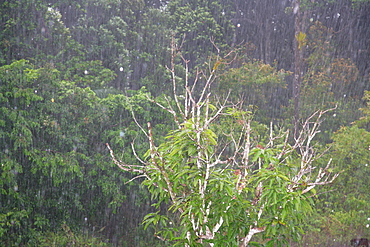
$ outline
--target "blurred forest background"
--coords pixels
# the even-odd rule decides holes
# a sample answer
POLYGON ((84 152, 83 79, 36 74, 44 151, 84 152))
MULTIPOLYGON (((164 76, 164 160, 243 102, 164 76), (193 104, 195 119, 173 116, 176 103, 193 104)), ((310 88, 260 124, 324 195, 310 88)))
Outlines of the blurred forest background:
POLYGON ((333 184, 325 187, 316 200, 316 212, 307 219, 306 232, 300 243, 292 243, 291 246, 346 246, 353 237, 370 237, 370 94, 370 16, 370 0, 300 0, 299 10, 295 9, 297 1, 285 0, 79 0, 4 0, 0 5, 0 210, 0 246, 165 246, 148 228, 145 232, 141 223, 144 216, 153 210, 150 196, 138 179, 126 184, 134 175, 119 170, 111 159, 105 143, 109 143, 121 158, 133 164, 137 163, 129 145, 135 138, 138 154, 148 151, 146 139, 132 118, 132 110, 140 123, 152 122, 156 135, 164 136, 174 125, 158 106, 147 100, 147 94, 159 99, 172 91, 170 72, 166 68, 171 62, 171 39, 175 38, 182 55, 189 60, 190 74, 208 63, 212 57, 236 51, 237 55, 231 62, 227 61, 220 66, 216 83, 213 87, 214 94, 223 99, 231 89, 230 99, 236 102, 241 100, 253 110, 255 120, 262 124, 294 130, 297 109, 300 119, 305 119, 316 110, 337 107, 323 121, 317 147, 324 149, 331 146, 323 159, 333 158, 334 170, 342 172, 333 184), (294 91, 296 71, 299 71, 299 91, 294 91), (299 108, 294 102, 299 98, 299 108))

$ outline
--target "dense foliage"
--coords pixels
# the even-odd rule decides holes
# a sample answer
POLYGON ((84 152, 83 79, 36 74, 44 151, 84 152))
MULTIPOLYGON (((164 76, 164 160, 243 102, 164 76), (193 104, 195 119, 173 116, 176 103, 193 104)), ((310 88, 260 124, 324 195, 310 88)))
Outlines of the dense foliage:
MULTIPOLYGON (((287 215, 275 222, 272 215, 268 224, 280 227, 281 235, 274 233, 276 227, 267 228, 266 235, 252 238, 256 245, 282 239, 282 234, 289 241, 297 240, 300 245, 321 246, 347 244, 352 237, 370 237, 369 204, 370 143, 369 114, 370 30, 370 4, 368 0, 308 1, 282 1, 176 0, 172 1, 152 0, 85 0, 79 1, 7 0, 0 2, 0 246, 86 246, 164 246, 153 234, 159 229, 145 228, 141 223, 144 218, 148 224, 168 210, 172 197, 162 203, 149 195, 159 193, 160 181, 149 185, 149 191, 141 184, 142 178, 131 181, 137 174, 120 171, 112 161, 105 143, 110 144, 116 158, 132 165, 141 165, 136 156, 151 150, 147 138, 140 127, 151 121, 158 151, 171 161, 168 165, 176 172, 171 175, 178 179, 178 193, 188 194, 187 189, 198 186, 180 178, 185 175, 204 179, 191 165, 194 149, 184 130, 192 132, 192 122, 173 119, 173 114, 160 108, 168 103, 174 108, 178 103, 167 96, 175 94, 186 97, 180 86, 189 81, 199 80, 193 94, 198 98, 213 71, 217 71, 211 88, 210 104, 215 106, 227 98, 234 103, 242 102, 244 115, 253 118, 251 140, 254 144, 255 162, 280 152, 279 146, 262 152, 256 145, 267 145, 270 134, 266 130, 270 124, 277 133, 293 130, 295 111, 299 113, 299 127, 303 130, 304 120, 318 110, 333 108, 323 119, 314 147, 321 158, 314 163, 323 168, 332 157, 332 172, 341 174, 336 180, 314 196, 316 203, 303 206, 313 209, 310 217, 287 215), (298 97, 293 94, 297 69, 301 71, 298 97), (307 231, 300 240, 290 229, 296 227, 307 231), (171 39, 176 45, 175 53, 183 56, 184 60, 171 57, 171 39), (180 152, 174 152, 175 144, 184 142, 180 152), (179 87, 172 91, 174 77, 179 87), (134 140, 136 153, 132 153, 131 144, 134 140), (185 129, 176 129, 180 122, 185 129)), ((247 220, 246 210, 224 213, 227 203, 239 204, 231 210, 251 206, 252 196, 259 181, 253 172, 250 178, 251 187, 233 199, 235 187, 229 183, 238 177, 233 171, 215 170, 210 181, 212 201, 216 211, 235 226, 216 240, 233 245, 242 230, 239 219, 247 220)), ((204 133, 207 156, 221 152, 233 135, 240 135, 246 120, 228 113, 217 120, 204 133)), ((283 175, 270 174, 267 166, 265 176, 271 176, 270 192, 277 191, 276 198, 290 196, 277 189, 288 186, 283 175)), ((274 169, 285 174, 287 169, 293 169, 300 157, 299 151, 288 164, 274 169)), ((233 148, 223 150, 223 155, 232 155, 233 148)), ((271 194, 264 197, 267 201, 275 196, 271 194)), ((295 143, 291 134, 288 142, 295 143)))

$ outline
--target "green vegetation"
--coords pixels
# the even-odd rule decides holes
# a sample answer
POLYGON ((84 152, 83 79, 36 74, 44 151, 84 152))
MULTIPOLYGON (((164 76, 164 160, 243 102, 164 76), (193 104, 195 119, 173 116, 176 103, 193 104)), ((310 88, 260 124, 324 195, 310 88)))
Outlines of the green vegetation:
MULTIPOLYGON (((323 112, 317 112, 306 121, 299 136, 293 145, 288 144, 289 132, 282 132, 254 122, 252 112, 242 110, 243 104, 228 106, 227 101, 214 105, 207 94, 218 69, 213 66, 198 96, 192 91, 183 89, 180 95, 185 95, 182 100, 176 92, 167 105, 157 104, 171 113, 178 126, 166 136, 166 141, 157 146, 150 122, 147 132, 139 125, 147 137, 150 147, 143 159, 136 157, 142 165, 134 165, 117 160, 111 148, 109 148, 114 161, 121 170, 139 173, 139 177, 144 177, 143 183, 157 202, 155 205, 159 210, 162 203, 169 205, 168 211, 162 215, 160 210, 154 213, 150 213, 144 217, 145 228, 154 224, 156 237, 174 246, 202 246, 207 243, 214 245, 248 246, 255 234, 262 233, 262 239, 271 239, 265 243, 269 246, 285 246, 289 238, 300 240, 304 219, 312 212, 313 198, 316 194, 315 186, 329 184, 339 175, 331 173, 330 160, 327 165, 319 169, 313 165, 320 155, 313 146, 313 139, 318 130, 323 112)), ((201 82, 201 78, 194 78, 193 90, 201 82)), ((174 73, 173 84, 174 89, 179 87, 174 73)), ((185 85, 191 84, 185 80, 185 85)))
POLYGON ((370 5, 369 0, 337 1, 300 1, 296 10, 290 1, 272 2, 264 1, 137 0, 127 1, 106 0, 58 1, 30 0, 8 0, 0 4, 0 245, 5 246, 201 246, 247 246, 323 246, 347 244, 351 238, 370 237, 370 183, 370 141, 369 44, 370 30, 368 16, 370 5))

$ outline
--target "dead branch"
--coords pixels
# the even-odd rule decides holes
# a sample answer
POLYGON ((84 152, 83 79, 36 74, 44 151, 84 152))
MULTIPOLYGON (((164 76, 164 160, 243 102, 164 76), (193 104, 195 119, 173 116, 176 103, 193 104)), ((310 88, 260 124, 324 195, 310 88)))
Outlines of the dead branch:
POLYGON ((118 160, 116 159, 113 151, 108 143, 106 143, 106 145, 109 151, 113 161, 119 168, 125 171, 133 172, 144 173, 145 173, 145 166, 137 165, 131 165, 127 164, 120 160, 118 160))

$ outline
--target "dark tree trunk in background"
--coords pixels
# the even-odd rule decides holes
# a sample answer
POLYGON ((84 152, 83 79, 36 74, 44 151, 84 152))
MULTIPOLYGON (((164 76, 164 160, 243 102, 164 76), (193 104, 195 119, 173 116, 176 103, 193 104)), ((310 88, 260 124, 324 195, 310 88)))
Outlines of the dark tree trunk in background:
POLYGON ((299 35, 305 31, 304 29, 305 12, 302 13, 300 7, 300 0, 294 0, 293 3, 294 25, 294 40, 293 44, 294 56, 294 67, 293 88, 294 110, 294 138, 298 138, 299 128, 299 123, 300 101, 300 90, 303 74, 302 76, 303 70, 303 62, 304 46, 302 45, 302 41, 298 40, 299 35))

